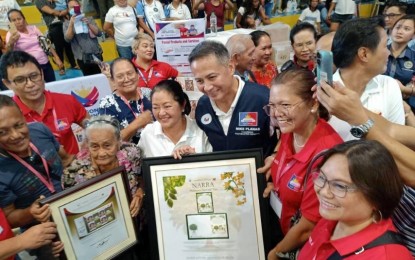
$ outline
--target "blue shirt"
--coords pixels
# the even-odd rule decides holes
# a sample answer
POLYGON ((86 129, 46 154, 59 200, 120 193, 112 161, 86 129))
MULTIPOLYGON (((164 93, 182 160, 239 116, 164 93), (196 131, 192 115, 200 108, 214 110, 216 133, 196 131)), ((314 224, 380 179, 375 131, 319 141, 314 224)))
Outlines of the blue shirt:
MULTIPOLYGON (((117 119, 120 123, 122 128, 126 128, 131 122, 135 120, 136 115, 140 115, 143 111, 141 109, 141 104, 143 104, 144 110, 151 110, 151 102, 145 97, 141 100, 130 100, 129 102, 130 108, 117 93, 113 93, 113 94, 105 96, 104 98, 100 100, 99 109, 99 115, 110 115, 117 119)), ((131 142, 138 143, 139 138, 141 131, 138 131, 136 135, 131 142)))
MULTIPOLYGON (((24 209, 28 207, 37 199, 42 195, 46 197, 53 195, 46 186, 34 174, 21 163, 12 157, 7 155, 3 156, 0 156, 0 207, 4 208, 14 203, 15 209, 24 209)), ((46 159, 48 163, 51 179, 56 192, 62 191, 61 178, 63 171, 62 163, 58 153, 60 146, 49 129, 43 123, 28 123, 30 140, 36 147, 39 151, 42 157, 46 159)), ((26 160, 30 165, 30 161, 26 160)), ((39 168, 34 166, 34 168, 39 169, 39 168)))
MULTIPOLYGON (((384 75, 388 75, 400 81, 404 85, 408 84, 411 80, 414 75, 415 69, 415 51, 407 46, 403 52, 396 58, 391 54, 389 55, 388 60, 387 69, 384 75)), ((391 45, 388 45, 388 49, 391 50, 391 45)))

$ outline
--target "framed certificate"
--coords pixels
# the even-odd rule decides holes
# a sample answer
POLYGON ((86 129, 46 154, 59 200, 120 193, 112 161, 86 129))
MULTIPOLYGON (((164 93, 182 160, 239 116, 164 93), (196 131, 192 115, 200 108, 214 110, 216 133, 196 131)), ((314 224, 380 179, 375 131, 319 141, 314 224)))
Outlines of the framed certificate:
POLYGON ((129 208, 129 191, 127 178, 123 167, 117 168, 64 191, 47 198, 41 201, 41 205, 49 204, 52 214, 53 221, 56 223, 59 237, 65 246, 64 251, 67 259, 109 259, 120 254, 135 244, 137 240, 134 225, 129 208))
POLYGON ((180 160, 176 160, 170 157, 147 158, 143 160, 143 171, 146 184, 146 206, 149 212, 149 224, 152 252, 157 252, 153 259, 170 260, 179 259, 183 260, 198 259, 266 259, 264 245, 268 231, 262 227, 262 223, 268 223, 267 216, 267 201, 260 196, 265 188, 266 184, 264 175, 256 173, 256 169, 262 161, 262 153, 260 149, 219 152, 187 156, 180 160))

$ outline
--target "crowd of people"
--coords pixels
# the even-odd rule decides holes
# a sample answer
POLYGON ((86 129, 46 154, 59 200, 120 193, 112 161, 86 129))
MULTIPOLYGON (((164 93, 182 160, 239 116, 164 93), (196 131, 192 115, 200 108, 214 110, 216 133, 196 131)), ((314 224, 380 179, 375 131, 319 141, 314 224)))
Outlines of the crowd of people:
MULTIPOLYGON (((122 259, 146 259, 148 233, 145 194, 146 189, 141 168, 143 158, 169 156, 179 160, 190 154, 260 148, 265 159, 258 171, 267 181, 266 189, 258 191, 272 202, 271 223, 267 223, 272 239, 265 244, 266 259, 413 259, 415 255, 415 174, 415 116, 412 111, 415 107, 415 51, 413 47, 415 32, 415 18, 402 3, 388 2, 381 17, 354 18, 355 2, 350 0, 332 0, 327 15, 333 32, 319 37, 323 33, 317 1, 311 0, 306 12, 289 33, 294 58, 279 68, 272 59, 273 50, 271 37, 266 31, 255 30, 249 34, 235 34, 224 44, 211 40, 202 41, 189 53, 188 62, 197 87, 202 94, 191 117, 192 104, 179 82, 174 79, 181 75, 174 67, 156 59, 154 37, 155 21, 161 19, 187 19, 198 10, 205 10, 208 18, 215 11, 219 28, 223 30, 224 10, 234 7, 232 1, 196 1, 189 8, 185 2, 175 0, 164 6, 158 0, 143 0, 132 4, 124 0, 115 0, 105 15, 102 33, 92 18, 83 16, 79 19, 81 4, 78 0, 70 0, 62 10, 58 2, 35 0, 36 5, 42 13, 56 47, 45 51, 38 43, 38 38, 43 36, 37 28, 28 24, 19 8, 10 8, 6 18, 16 26, 8 32, 6 38, 7 51, 1 56, 0 73, 3 84, 14 93, 13 97, 0 94, 0 259, 13 259, 18 252, 26 250, 40 259, 56 259, 66 245, 56 240, 57 230, 52 220, 49 205, 40 205, 39 201, 123 165, 129 182, 130 214, 139 226, 140 243, 117 258, 122 259), (73 68, 79 65, 85 76, 104 72, 111 86, 111 93, 99 101, 98 115, 90 116, 85 108, 72 96, 45 90, 45 82, 55 81, 48 57, 50 51, 61 72, 64 50, 73 68), (94 58, 103 59, 97 38, 103 33, 114 38, 120 58, 113 60, 108 70, 89 60, 94 58), (333 83, 316 82, 317 54, 320 50, 332 51, 333 60, 333 83), (85 141, 79 146, 71 127, 73 123, 84 129, 85 141), (14 237, 11 228, 21 228, 22 235, 14 237), (243 115, 248 113, 253 121, 246 125, 243 115), (78 21, 86 26, 75 26, 78 21)), ((260 0, 248 0, 240 5, 235 21, 236 26, 253 28, 261 22, 267 25, 270 21, 260 0)))

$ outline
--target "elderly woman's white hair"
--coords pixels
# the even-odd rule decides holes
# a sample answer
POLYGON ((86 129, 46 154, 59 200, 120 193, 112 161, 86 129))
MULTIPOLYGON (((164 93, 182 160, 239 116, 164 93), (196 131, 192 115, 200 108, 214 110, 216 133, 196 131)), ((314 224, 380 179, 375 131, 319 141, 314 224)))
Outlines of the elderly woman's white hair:
POLYGON ((113 117, 109 115, 97 115, 99 116, 94 116, 85 122, 84 126, 85 132, 85 137, 87 141, 89 138, 90 132, 91 130, 102 129, 107 129, 113 131, 115 135, 117 140, 121 140, 120 129, 120 125, 118 120, 113 117))

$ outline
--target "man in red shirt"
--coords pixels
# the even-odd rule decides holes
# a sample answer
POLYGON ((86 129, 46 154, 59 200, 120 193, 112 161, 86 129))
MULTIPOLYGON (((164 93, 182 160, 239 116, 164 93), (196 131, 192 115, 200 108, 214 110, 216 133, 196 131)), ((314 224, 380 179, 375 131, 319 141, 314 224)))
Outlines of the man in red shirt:
POLYGON ((42 122, 51 130, 55 137, 64 148, 67 153, 71 154, 75 154, 79 152, 79 148, 71 127, 72 123, 82 126, 85 119, 90 117, 85 109, 75 98, 70 95, 45 91, 45 84, 40 66, 35 58, 26 52, 14 51, 3 55, 1 67, 1 71, 4 84, 15 93, 14 100, 22 111, 27 122, 42 122))

